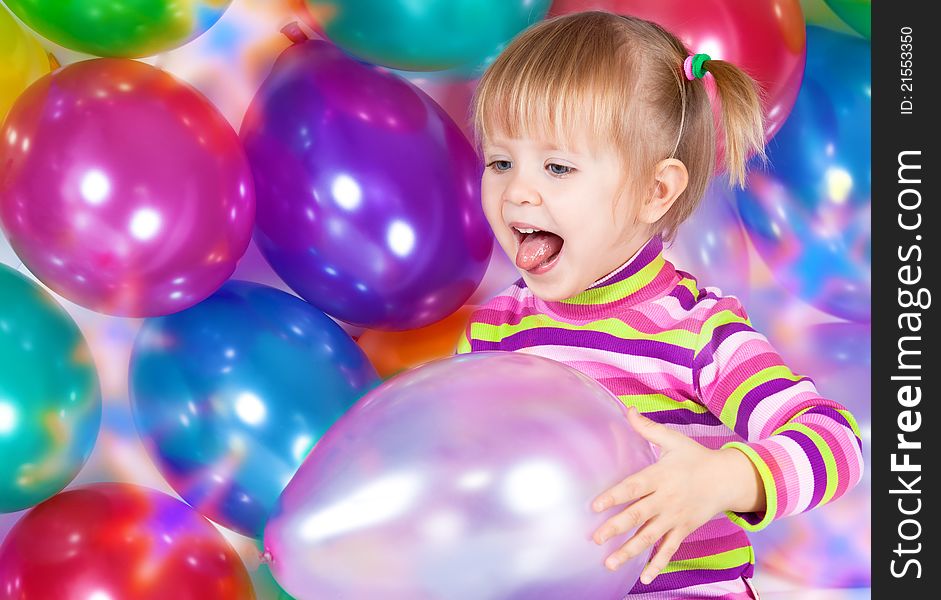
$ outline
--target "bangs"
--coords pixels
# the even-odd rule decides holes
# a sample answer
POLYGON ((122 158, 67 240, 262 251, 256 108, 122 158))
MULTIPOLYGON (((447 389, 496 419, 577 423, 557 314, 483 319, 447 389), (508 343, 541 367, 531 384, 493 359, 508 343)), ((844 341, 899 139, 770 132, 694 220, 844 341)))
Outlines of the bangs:
MULTIPOLYGON (((569 149, 578 149, 580 139, 590 145, 580 150, 595 152, 600 146, 613 144, 623 150, 631 134, 623 126, 633 121, 629 116, 636 79, 630 71, 630 61, 618 60, 626 43, 613 27, 587 27, 571 20, 557 22, 555 17, 524 31, 488 69, 478 84, 472 104, 475 142, 479 152, 484 140, 502 135, 517 139, 551 140, 569 149)), ((597 13, 598 19, 611 19, 617 16, 597 13)))

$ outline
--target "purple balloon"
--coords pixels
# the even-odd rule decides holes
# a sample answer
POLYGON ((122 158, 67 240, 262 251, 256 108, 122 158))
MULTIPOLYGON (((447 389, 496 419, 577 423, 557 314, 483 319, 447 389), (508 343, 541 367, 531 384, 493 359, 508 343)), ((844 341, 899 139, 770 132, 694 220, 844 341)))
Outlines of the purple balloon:
POLYGON ((492 238, 479 205, 479 183, 482 167, 471 145, 447 114, 419 88, 379 67, 358 62, 327 42, 307 39, 284 51, 250 106, 240 130, 256 181, 258 200, 256 242, 275 271, 298 294, 328 314, 352 324, 376 329, 401 330, 422 327, 450 315, 468 300, 483 276, 492 248, 492 238))
POLYGON ((603 567, 603 559, 626 541, 627 534, 596 546, 590 535, 612 514, 595 514, 589 505, 606 488, 654 462, 652 447, 628 423, 624 406, 601 384, 558 362, 521 353, 481 352, 439 360, 398 375, 366 395, 325 434, 288 485, 265 530, 264 542, 276 580, 298 600, 329 598, 381 598, 385 600, 413 600, 417 598, 538 600, 580 598, 621 600, 632 588, 649 556, 638 556, 614 573, 603 567))
POLYGON ((192 306, 212 294, 230 276, 250 241, 255 207, 250 168, 236 133, 210 102, 193 89, 160 70, 137 61, 111 58, 78 62, 36 81, 17 101, 0 130, 0 221, 17 255, 32 273, 57 293, 78 304, 105 314, 139 317, 164 315, 192 306))
POLYGON ((725 295, 734 295, 744 301, 748 300, 750 289, 750 263, 745 231, 734 205, 734 196, 726 176, 713 178, 695 212, 680 227, 673 243, 665 252, 665 257, 679 269, 690 273, 697 278, 700 287, 711 286, 719 287, 725 295))

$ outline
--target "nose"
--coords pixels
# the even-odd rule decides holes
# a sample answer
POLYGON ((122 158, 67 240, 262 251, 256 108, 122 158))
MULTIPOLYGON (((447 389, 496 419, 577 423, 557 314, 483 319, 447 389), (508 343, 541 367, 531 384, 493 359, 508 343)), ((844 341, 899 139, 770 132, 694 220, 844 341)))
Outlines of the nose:
POLYGON ((510 179, 504 190, 503 197, 504 201, 519 205, 525 204, 529 204, 537 206, 542 203, 540 192, 535 184, 527 178, 521 169, 515 171, 510 177, 510 179))

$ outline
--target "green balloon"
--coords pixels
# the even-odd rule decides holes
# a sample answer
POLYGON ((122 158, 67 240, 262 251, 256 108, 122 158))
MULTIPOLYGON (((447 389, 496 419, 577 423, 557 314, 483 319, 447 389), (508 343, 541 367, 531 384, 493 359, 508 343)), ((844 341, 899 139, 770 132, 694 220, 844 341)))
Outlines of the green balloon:
POLYGON ((818 26, 857 37, 860 35, 839 18, 826 3, 825 0, 800 0, 801 7, 807 24, 818 26))
POLYGON ((261 565, 256 572, 251 574, 254 589, 257 600, 293 600, 295 599, 282 589, 272 575, 270 569, 267 565, 261 565))
POLYGON ((98 379, 89 348, 75 323, 50 295, 23 275, 4 265, 0 265, 0 513, 17 511, 33 506, 60 491, 75 477, 90 455, 99 431, 101 416, 101 401, 98 379))
MULTIPOLYGON (((295 600, 292 596, 285 592, 277 582, 270 569, 267 559, 258 566, 257 570, 250 573, 255 594, 257 600, 295 600)), ((266 553, 263 541, 259 540, 255 540, 255 546, 260 556, 266 553)))
POLYGON ((9 9, 30 27, 45 37, 64 47, 98 56, 121 57, 139 57, 152 55, 178 47, 197 37, 216 22, 226 10, 232 0, 3 0, 9 9))
POLYGON ((871 0, 826 0, 831 9, 845 22, 857 32, 867 39, 871 39, 871 0))
POLYGON ((492 61, 514 36, 530 25, 544 19, 552 0, 425 0, 418 2, 411 0, 307 0, 308 10, 314 21, 334 43, 355 56, 371 63, 402 70, 429 71, 461 67, 470 69, 492 61))

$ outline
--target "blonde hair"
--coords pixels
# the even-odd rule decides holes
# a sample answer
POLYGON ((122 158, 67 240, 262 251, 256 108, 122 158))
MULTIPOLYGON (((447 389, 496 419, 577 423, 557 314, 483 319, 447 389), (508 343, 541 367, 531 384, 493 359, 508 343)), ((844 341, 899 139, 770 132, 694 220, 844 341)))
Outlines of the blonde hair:
MULTIPOLYGON (((665 158, 676 158, 685 164, 689 174, 688 186, 656 226, 667 241, 674 237, 678 226, 695 210, 712 176, 716 157, 715 122, 704 82, 686 80, 682 64, 690 52, 678 38, 653 22, 601 11, 590 11, 549 18, 520 33, 481 76, 471 105, 477 149, 497 132, 515 138, 549 136, 571 146, 576 132, 584 133, 592 145, 590 152, 612 143, 622 158, 631 193, 648 199, 655 183, 654 165, 665 158)), ((744 185, 746 161, 751 154, 763 154, 762 109, 755 81, 735 66, 720 60, 708 60, 703 66, 714 78, 721 108, 726 166, 733 184, 744 185)))

